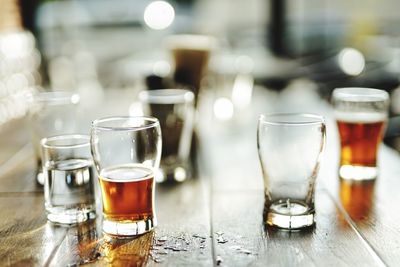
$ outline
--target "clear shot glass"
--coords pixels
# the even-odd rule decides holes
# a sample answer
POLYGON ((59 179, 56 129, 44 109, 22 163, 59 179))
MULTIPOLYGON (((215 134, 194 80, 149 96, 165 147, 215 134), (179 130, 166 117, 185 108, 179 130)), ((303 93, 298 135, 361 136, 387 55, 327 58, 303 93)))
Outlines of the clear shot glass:
POLYGON ((90 151, 90 137, 86 135, 71 134, 73 135, 62 135, 44 138, 41 141, 44 184, 45 207, 48 220, 55 223, 64 224, 73 224, 83 222, 95 218, 96 214, 95 209, 95 171, 90 151))

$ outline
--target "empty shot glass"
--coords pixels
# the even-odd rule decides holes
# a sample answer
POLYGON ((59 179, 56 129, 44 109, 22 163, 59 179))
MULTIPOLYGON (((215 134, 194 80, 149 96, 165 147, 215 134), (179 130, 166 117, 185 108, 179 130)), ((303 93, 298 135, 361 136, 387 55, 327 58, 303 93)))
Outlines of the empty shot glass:
POLYGON ((378 175, 377 158, 379 148, 383 138, 388 114, 389 100, 389 95, 386 91, 368 88, 338 88, 333 91, 332 99, 334 108, 334 112, 339 132, 340 140, 340 161, 339 174, 342 179, 355 180, 374 180, 378 175))
POLYGON ((50 136, 65 134, 71 134, 76 133, 77 127, 77 108, 80 99, 78 94, 72 92, 62 91, 53 91, 49 92, 40 92, 30 95, 28 100, 30 104, 29 113, 29 122, 32 144, 34 149, 36 160, 36 179, 39 184, 44 185, 44 177, 42 172, 41 151, 41 147, 40 143, 41 139, 50 136))
POLYGON ((159 89, 161 90, 142 91, 139 95, 144 114, 156 117, 159 121, 162 133, 162 154, 160 166, 160 170, 156 175, 157 182, 183 182, 191 177, 192 169, 189 158, 190 156, 194 119, 194 95, 191 91, 180 89, 159 89))
POLYGON ((298 229, 314 225, 314 202, 315 184, 318 172, 321 155, 324 148, 325 140, 325 125, 324 120, 321 116, 309 114, 272 114, 268 115, 261 115, 259 119, 257 136, 258 152, 264 179, 266 221, 267 225, 288 229, 298 229))
POLYGON ((91 148, 94 161, 99 177, 103 207, 103 219, 102 228, 105 233, 117 237, 128 237, 142 234, 150 231, 157 225, 154 203, 154 192, 155 188, 154 173, 158 168, 161 156, 161 132, 158 120, 152 117, 144 117, 112 117, 95 120, 92 124, 91 135, 91 148))
POLYGON ((63 135, 43 138, 41 142, 44 180, 44 188, 45 206, 48 220, 55 223, 66 224, 71 224, 78 223, 95 218, 95 172, 90 150, 90 136, 74 134, 72 135, 63 135))

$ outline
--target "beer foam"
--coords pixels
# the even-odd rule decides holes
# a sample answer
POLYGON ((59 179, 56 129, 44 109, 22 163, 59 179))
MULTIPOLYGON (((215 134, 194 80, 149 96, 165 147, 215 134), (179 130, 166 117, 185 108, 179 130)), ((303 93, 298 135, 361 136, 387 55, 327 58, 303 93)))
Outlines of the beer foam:
POLYGON ((172 35, 166 38, 166 41, 167 45, 170 49, 177 50, 181 49, 200 50, 212 50, 216 45, 216 40, 214 37, 205 35, 197 35, 183 34, 181 35, 172 35))
POLYGON ((387 114, 382 112, 353 112, 335 111, 334 115, 335 115, 336 120, 351 123, 373 123, 377 122, 386 121, 387 117, 387 114))
POLYGON ((120 165, 104 169, 100 173, 100 179, 107 181, 116 182, 120 182, 139 181, 148 179, 153 178, 153 170, 147 167, 140 164, 128 164, 124 165, 120 165))

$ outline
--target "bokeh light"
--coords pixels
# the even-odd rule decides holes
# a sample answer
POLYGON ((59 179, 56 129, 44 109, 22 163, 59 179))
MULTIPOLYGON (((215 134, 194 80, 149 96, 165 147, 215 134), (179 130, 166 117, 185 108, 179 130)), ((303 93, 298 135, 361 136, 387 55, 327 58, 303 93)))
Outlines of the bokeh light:
POLYGON ((223 121, 228 120, 229 120, 233 117, 234 109, 233 105, 230 99, 224 97, 220 97, 222 98, 219 98, 215 101, 213 109, 214 111, 214 116, 218 119, 223 121))
POLYGON ((144 15, 144 20, 147 26, 153 29, 157 30, 161 30, 166 28, 170 26, 174 20, 175 16, 175 11, 171 4, 165 1, 155 1, 151 3, 145 8, 144 15))
POLYGON ((365 59, 362 53, 359 51, 353 48, 344 48, 339 54, 338 58, 339 62, 339 65, 343 72, 351 76, 356 76, 360 74, 361 74, 365 67, 365 59))

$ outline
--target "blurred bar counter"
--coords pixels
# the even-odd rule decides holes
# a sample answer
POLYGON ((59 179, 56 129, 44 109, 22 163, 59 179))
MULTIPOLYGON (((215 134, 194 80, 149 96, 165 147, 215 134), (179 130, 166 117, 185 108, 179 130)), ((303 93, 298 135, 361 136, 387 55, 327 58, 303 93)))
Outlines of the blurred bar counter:
MULTIPOLYGON (((400 262, 400 215, 398 211, 400 180, 400 158, 397 152, 385 146, 380 151, 381 174, 374 184, 340 183, 337 175, 338 147, 336 130, 329 105, 318 96, 309 83, 303 82, 278 94, 255 86, 251 105, 244 111, 234 113, 231 120, 220 121, 213 113, 213 92, 205 91, 199 105, 197 127, 199 135, 199 173, 197 178, 173 187, 157 186, 156 207, 159 224, 153 233, 146 234, 136 239, 125 239, 117 240, 105 237, 101 232, 101 218, 73 227, 62 227, 46 222, 42 188, 35 184, 34 161, 33 150, 30 144, 24 118, 10 121, 0 128, 0 266, 76 266, 86 264, 90 266, 248 266, 385 266, 398 266, 400 262), (328 142, 318 181, 316 200, 316 226, 305 231, 291 232, 265 228, 263 221, 263 211, 264 201, 261 171, 257 157, 256 128, 258 113, 273 111, 277 106, 285 107, 286 111, 297 111, 316 112, 325 115, 327 120, 328 142)), ((85 112, 86 119, 107 115, 126 114, 135 96, 131 90, 106 90, 103 98, 94 98, 93 103, 85 112)), ((88 126, 81 129, 83 133, 88 130, 88 126)))

